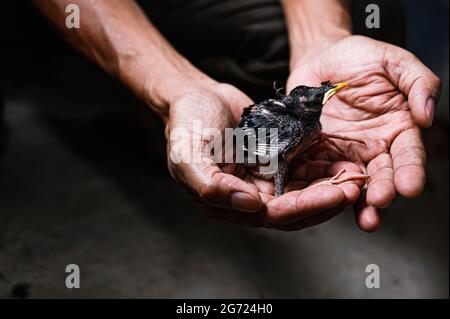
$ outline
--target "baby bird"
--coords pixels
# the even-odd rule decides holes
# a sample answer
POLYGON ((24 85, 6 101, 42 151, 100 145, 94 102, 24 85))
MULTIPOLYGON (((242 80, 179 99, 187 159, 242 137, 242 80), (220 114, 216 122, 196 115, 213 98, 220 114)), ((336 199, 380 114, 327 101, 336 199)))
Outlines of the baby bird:
MULTIPOLYGON (((321 87, 310 87, 302 85, 296 87, 287 95, 278 94, 280 89, 276 89, 279 99, 270 99, 244 108, 239 125, 246 137, 243 144, 239 146, 244 154, 244 166, 256 176, 266 179, 274 179, 275 186, 274 195, 279 196, 283 194, 288 170, 288 166, 294 157, 316 142, 321 138, 321 128, 320 118, 323 107, 333 95, 348 85, 347 83, 332 84, 329 80, 321 83, 321 87), (275 159, 277 164, 272 170, 261 164, 271 162, 275 159), (265 129, 265 135, 262 139, 258 135, 259 129, 265 129), (250 139, 255 139, 257 143, 249 143, 250 139), (261 169, 263 166, 266 168, 263 173, 261 169), (258 160, 248 160, 252 158, 258 160)), ((338 178, 345 171, 341 171, 327 183, 336 184, 355 179, 366 179, 369 177, 363 174, 355 175, 350 178, 338 178)))

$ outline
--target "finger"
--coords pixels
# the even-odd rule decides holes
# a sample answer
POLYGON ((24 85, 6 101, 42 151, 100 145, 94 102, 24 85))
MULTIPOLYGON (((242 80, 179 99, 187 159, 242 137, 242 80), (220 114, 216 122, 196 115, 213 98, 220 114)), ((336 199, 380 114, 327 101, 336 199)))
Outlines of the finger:
POLYGON ((353 208, 354 208, 355 219, 358 226, 361 230, 368 232, 373 232, 377 230, 381 225, 381 215, 378 209, 373 206, 367 204, 365 191, 364 190, 360 198, 353 208))
POLYGON ((398 193, 407 198, 413 198, 421 194, 424 188, 426 179, 425 170, 426 155, 422 141, 420 130, 417 128, 413 128, 402 132, 393 142, 390 150, 393 162, 394 174, 394 183, 398 193))
POLYGON ((370 177, 370 181, 367 188, 367 204, 380 208, 387 207, 395 198, 397 193, 394 184, 394 174, 392 160, 389 154, 384 153, 379 155, 369 162, 367 167, 367 171, 370 177))
POLYGON ((209 218, 215 220, 248 226, 253 227, 268 227, 264 222, 263 216, 268 202, 272 200, 274 197, 270 195, 264 194, 260 194, 262 201, 262 207, 260 211, 254 214, 250 214, 245 212, 241 212, 234 210, 227 209, 202 205, 203 213, 209 218))
POLYGON ((268 224, 273 225, 285 225, 285 224, 297 221, 302 218, 316 214, 328 209, 334 208, 342 203, 346 200, 346 196, 343 190, 338 187, 332 186, 314 186, 303 190, 290 192, 276 198, 268 202, 265 218, 268 224))
POLYGON ((250 214, 246 212, 241 212, 234 210, 227 209, 208 206, 203 206, 203 212, 208 218, 219 221, 223 222, 227 222, 246 226, 255 227, 263 227, 264 225, 263 220, 260 213, 250 214))
MULTIPOLYGON (((326 177, 332 177, 342 170, 346 170, 342 177, 350 176, 355 173, 361 173, 362 171, 360 167, 354 163, 345 161, 333 162, 317 160, 318 161, 307 161, 300 163, 298 163, 294 166, 292 174, 292 180, 295 181, 295 185, 287 184, 287 190, 294 190, 296 185, 300 189, 304 188, 304 181, 317 183, 321 181, 326 177)), ((351 204, 357 200, 360 194, 360 187, 364 186, 364 182, 356 180, 357 181, 348 182, 336 185, 334 186, 340 188, 345 194, 347 204, 351 204)))
MULTIPOLYGON (((344 193, 345 194, 345 198, 344 202, 346 205, 350 205, 356 202, 358 199, 360 195, 361 190, 360 189, 363 185, 362 186, 363 182, 359 181, 351 181, 340 184, 334 186, 339 187, 344 193), (359 183, 360 185, 356 184, 359 183)), ((350 176, 352 174, 343 173, 342 177, 350 176)))
POLYGON ((212 159, 203 158, 201 163, 188 163, 172 164, 172 171, 176 179, 193 192, 201 201, 207 205, 223 208, 233 209, 245 212, 256 212, 260 210, 262 202, 256 187, 247 183, 235 176, 222 172, 212 159))
POLYGON ((337 207, 323 212, 317 215, 311 217, 307 217, 298 222, 285 225, 277 226, 275 228, 280 230, 289 231, 296 231, 315 226, 323 223, 329 220, 337 215, 344 210, 347 206, 342 204, 337 207))
POLYGON ((440 79, 415 56, 407 51, 391 45, 387 51, 386 69, 391 80, 408 99, 408 103, 412 113, 413 117, 417 124, 423 127, 429 127, 432 123, 434 116, 436 104, 439 99, 441 87, 440 79))
POLYGON ((284 188, 285 193, 303 189, 308 187, 309 183, 305 181, 293 180, 295 181, 290 181, 286 184, 285 189, 284 188))
POLYGON ((246 174, 244 177, 244 180, 249 183, 255 185, 259 192, 262 193, 267 194, 271 194, 271 196, 274 192, 274 185, 273 180, 269 180, 258 178, 250 174, 246 174))

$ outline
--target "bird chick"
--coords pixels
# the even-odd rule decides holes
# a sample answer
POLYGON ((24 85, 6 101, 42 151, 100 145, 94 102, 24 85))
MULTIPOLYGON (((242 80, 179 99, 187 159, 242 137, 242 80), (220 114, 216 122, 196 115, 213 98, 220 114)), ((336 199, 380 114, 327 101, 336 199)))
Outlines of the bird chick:
MULTIPOLYGON (((255 176, 266 179, 274 179, 275 186, 274 195, 279 196, 283 194, 288 170, 288 166, 294 157, 316 142, 321 138, 321 128, 320 118, 323 107, 333 95, 348 85, 347 83, 332 84, 329 80, 321 83, 321 87, 312 87, 301 85, 296 87, 287 95, 281 95, 276 87, 278 99, 270 99, 244 108, 239 125, 247 138, 242 145, 238 145, 244 153, 244 166, 255 176), (266 170, 262 174, 260 169, 263 163, 267 163, 275 158, 277 165, 273 170, 266 170), (265 139, 257 135, 261 128, 265 129, 265 139), (258 143, 248 143, 251 138, 256 139, 258 143), (256 162, 248 158, 259 158, 256 162), (278 130, 269 130, 274 128, 278 130)), ((332 179, 329 183, 339 183, 350 179, 339 179, 342 171, 332 179)), ((355 175, 355 179, 367 179, 367 175, 355 175)))

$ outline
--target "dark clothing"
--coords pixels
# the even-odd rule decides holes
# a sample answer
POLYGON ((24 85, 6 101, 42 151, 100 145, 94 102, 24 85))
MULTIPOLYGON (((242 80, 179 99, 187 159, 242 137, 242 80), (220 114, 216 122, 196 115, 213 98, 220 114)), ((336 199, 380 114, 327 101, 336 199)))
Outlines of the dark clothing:
MULTIPOLYGON (((234 84, 257 100, 266 98, 273 93, 271 89, 273 81, 284 85, 289 73, 289 45, 282 6, 279 0, 175 0, 153 1, 140 0, 139 3, 158 28, 175 47, 198 67, 217 80, 234 84)), ((374 1, 355 1, 352 6, 354 30, 357 33, 366 33, 375 38, 387 40, 401 44, 404 37, 404 18, 401 1, 374 1), (381 19, 384 32, 387 29, 396 31, 382 33, 380 29, 366 29, 365 24, 365 6, 370 3, 379 3, 382 12, 381 19)))
MULTIPOLYGON (((272 84, 275 80, 282 86, 288 77, 289 48, 283 11, 279 0, 137 0, 142 8, 159 29, 177 49, 198 67, 217 80, 234 84, 257 101, 273 96, 272 84)), ((4 78, 10 82, 19 81, 22 88, 27 83, 50 83, 59 86, 61 78, 65 81, 85 82, 93 78, 92 73, 97 70, 82 60, 77 52, 71 48, 61 39, 32 3, 25 1, 11 1, 5 3, 6 7, 4 18, 5 30, 15 30, 5 34, 5 57, 2 70, 4 78), (15 18, 20 15, 20 19, 15 18)), ((359 0, 352 3, 353 30, 357 34, 365 34, 375 38, 402 45, 405 37, 404 11, 402 1, 382 0, 359 0), (369 2, 380 5, 382 29, 367 29, 364 24, 367 14, 364 9, 369 2)), ((92 94, 97 97, 102 97, 103 90, 90 90, 91 86, 87 85, 79 94, 92 94)), ((99 86, 100 81, 96 73, 95 88, 99 86)), ((109 94, 112 90, 104 90, 109 94)), ((104 80, 105 85, 111 85, 104 80)))
POLYGON ((271 87, 273 80, 284 82, 288 75, 288 64, 289 50, 282 8, 278 0, 193 0, 189 1, 179 0, 167 1, 139 1, 143 8, 158 28, 176 48, 198 67, 219 81, 230 82, 253 95, 263 86, 271 87))

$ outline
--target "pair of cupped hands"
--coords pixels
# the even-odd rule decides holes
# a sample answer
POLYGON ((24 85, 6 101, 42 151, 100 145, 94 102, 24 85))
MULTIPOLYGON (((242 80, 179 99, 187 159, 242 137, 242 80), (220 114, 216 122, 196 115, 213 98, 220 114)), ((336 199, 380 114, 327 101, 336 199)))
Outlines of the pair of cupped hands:
POLYGON ((241 165, 216 163, 209 155, 205 146, 212 137, 207 135, 200 136, 202 142, 195 146, 193 151, 202 155, 202 162, 173 162, 170 153, 174 146, 169 133, 176 128, 183 128, 193 137, 201 133, 193 130, 193 121, 201 121, 201 127, 223 129, 234 127, 239 121, 243 108, 252 104, 252 100, 237 88, 227 84, 210 82, 206 85, 196 85, 171 103, 166 130, 168 142, 168 165, 172 176, 194 194, 203 205, 207 215, 217 219, 255 226, 261 226, 286 230, 298 230, 325 222, 352 204, 358 226, 365 231, 374 231, 380 226, 381 218, 379 209, 389 206, 398 195, 408 198, 416 197, 422 192, 425 184, 425 166, 426 156, 420 130, 431 125, 439 96, 440 80, 410 52, 398 47, 361 36, 351 36, 322 45, 292 64, 286 87, 287 92, 298 85, 319 86, 322 81, 329 80, 333 83, 346 82, 351 84, 332 98, 323 109, 321 120, 323 132, 336 134, 365 142, 361 143, 348 140, 336 140, 341 151, 324 140, 294 161, 290 167, 290 174, 285 193, 278 197, 273 197, 274 181, 259 179, 246 172, 241 165), (337 185, 313 185, 332 176, 342 169, 349 175, 364 172, 370 176, 370 182, 348 182, 337 185))

